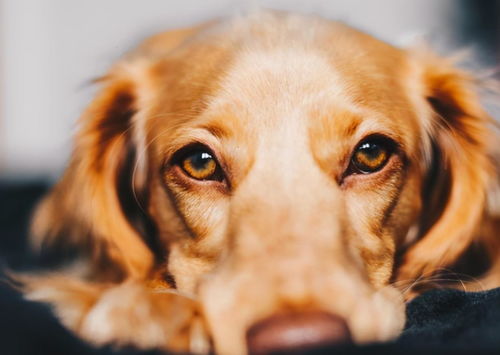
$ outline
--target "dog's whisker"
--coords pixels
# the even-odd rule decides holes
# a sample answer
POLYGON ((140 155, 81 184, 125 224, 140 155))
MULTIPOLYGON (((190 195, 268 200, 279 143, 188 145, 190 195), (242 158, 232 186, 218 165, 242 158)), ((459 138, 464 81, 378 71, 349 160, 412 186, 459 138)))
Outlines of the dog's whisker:
POLYGON ((459 283, 464 291, 467 291, 467 283, 474 283, 478 284, 481 291, 486 289, 479 279, 469 275, 457 273, 450 269, 441 267, 431 273, 423 274, 418 278, 413 280, 398 280, 390 284, 401 290, 402 293, 405 294, 409 292, 416 287, 422 285, 431 284, 435 287, 441 287, 444 285, 439 285, 439 283, 448 283, 448 286, 459 283), (449 274, 453 275, 446 277, 439 275, 440 271, 449 274))
POLYGON ((148 214, 147 213, 137 195, 135 180, 136 178, 137 170, 139 166, 139 159, 143 159, 145 156, 148 148, 158 139, 167 133, 168 132, 164 131, 162 132, 161 132, 157 135, 142 149, 137 154, 137 158, 132 172, 131 185, 133 195, 136 202, 144 214, 148 214))
MULTIPOLYGON (((136 182, 137 172, 141 159, 145 159, 148 150, 151 145, 158 139, 169 132, 167 131, 163 131, 158 134, 151 139, 136 153, 136 157, 132 171, 131 186, 133 197, 138 206, 144 214, 148 214, 147 213, 138 196, 136 188, 136 182)), ((175 112, 165 112, 157 115, 153 115, 148 119, 155 120, 170 117, 179 113, 175 112)), ((131 125, 127 130, 127 131, 133 128, 131 125)), ((135 122, 133 123, 136 125, 139 123, 135 122)))

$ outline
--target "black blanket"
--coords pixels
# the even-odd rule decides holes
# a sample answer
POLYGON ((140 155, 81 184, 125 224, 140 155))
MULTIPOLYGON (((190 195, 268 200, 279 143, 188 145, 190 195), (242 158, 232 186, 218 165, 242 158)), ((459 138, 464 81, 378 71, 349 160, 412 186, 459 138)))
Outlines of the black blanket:
MULTIPOLYGON (((393 343, 362 346, 334 347, 316 350, 314 354, 486 354, 500 354, 500 288, 484 292, 472 293, 444 289, 429 291, 407 305, 407 324, 401 337, 393 343)), ((25 301, 19 294, 4 283, 0 283, 0 354, 45 354, 49 355, 68 354, 161 354, 161 351, 139 351, 132 349, 94 348, 79 340, 61 326, 45 305, 25 301)), ((0 265, 7 265, 12 268, 24 268, 33 261, 26 249, 25 236, 31 209, 34 203, 46 189, 46 185, 42 183, 13 184, 0 182, 0 265)))

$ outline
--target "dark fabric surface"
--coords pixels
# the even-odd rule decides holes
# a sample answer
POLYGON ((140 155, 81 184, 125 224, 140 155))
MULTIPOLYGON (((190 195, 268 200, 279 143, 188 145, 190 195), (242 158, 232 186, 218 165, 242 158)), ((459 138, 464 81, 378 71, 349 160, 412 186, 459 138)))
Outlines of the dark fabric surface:
MULTIPOLYGON (((407 324, 404 332, 396 342, 358 347, 332 347, 311 352, 315 354, 500 354, 500 289, 476 293, 467 293, 455 290, 443 290, 430 291, 417 298, 407 306, 407 324)), ((160 351, 139 351, 131 349, 114 349, 110 347, 96 349, 80 341, 60 325, 46 306, 23 300, 19 294, 4 283, 0 283, 0 354, 132 354, 160 354, 160 351)), ((29 217, 34 203, 46 191, 46 185, 42 183, 18 183, 0 182, 0 266, 18 269, 26 268, 38 261, 27 253, 25 239, 29 217)))

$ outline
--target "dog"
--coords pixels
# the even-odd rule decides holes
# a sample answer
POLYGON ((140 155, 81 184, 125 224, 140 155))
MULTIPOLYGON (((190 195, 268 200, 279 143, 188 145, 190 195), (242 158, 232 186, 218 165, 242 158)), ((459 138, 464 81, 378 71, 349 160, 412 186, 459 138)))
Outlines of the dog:
POLYGON ((398 337, 405 323, 405 301, 419 292, 417 286, 464 262, 471 249, 481 249, 481 260, 488 260, 478 282, 465 283, 468 291, 500 285, 498 168, 495 124, 478 99, 482 83, 471 74, 456 67, 454 60, 437 56, 425 48, 399 49, 343 24, 315 17, 268 11, 162 33, 147 40, 112 67, 108 74, 98 80, 101 89, 81 117, 73 154, 62 178, 35 210, 32 228, 33 246, 44 251, 57 246, 79 250, 76 262, 55 272, 20 276, 27 299, 49 303, 63 324, 84 339, 96 345, 109 344, 220 354, 270 354, 330 344, 381 342, 398 337))

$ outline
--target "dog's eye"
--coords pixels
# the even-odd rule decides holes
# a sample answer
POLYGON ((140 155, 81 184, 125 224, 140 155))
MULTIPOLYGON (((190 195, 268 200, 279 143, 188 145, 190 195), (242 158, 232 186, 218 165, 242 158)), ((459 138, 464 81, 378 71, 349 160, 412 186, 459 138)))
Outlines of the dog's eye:
POLYGON ((388 160, 392 152, 391 146, 387 140, 381 139, 373 138, 362 141, 355 150, 351 159, 351 163, 355 170, 364 174, 374 173, 384 167, 388 160))
POLYGON ((180 161, 180 165, 184 172, 189 176, 197 180, 221 180, 221 170, 217 162, 211 153, 205 150, 200 149, 198 150, 192 151, 185 155, 180 161))

